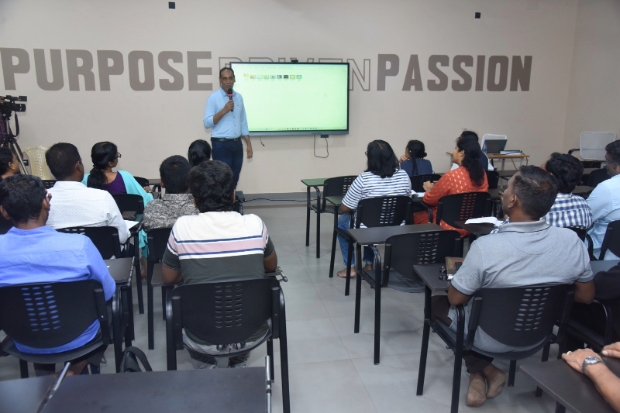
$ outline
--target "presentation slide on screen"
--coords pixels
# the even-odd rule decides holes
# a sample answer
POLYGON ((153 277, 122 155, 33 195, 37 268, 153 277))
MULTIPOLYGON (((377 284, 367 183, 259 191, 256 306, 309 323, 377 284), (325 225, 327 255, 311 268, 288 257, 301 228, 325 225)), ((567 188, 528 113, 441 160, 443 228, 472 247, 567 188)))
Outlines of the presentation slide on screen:
POLYGON ((312 64, 268 64, 232 63, 231 66, 235 72, 236 81, 234 89, 243 96, 250 133, 272 132, 323 131, 348 131, 348 65, 312 64))

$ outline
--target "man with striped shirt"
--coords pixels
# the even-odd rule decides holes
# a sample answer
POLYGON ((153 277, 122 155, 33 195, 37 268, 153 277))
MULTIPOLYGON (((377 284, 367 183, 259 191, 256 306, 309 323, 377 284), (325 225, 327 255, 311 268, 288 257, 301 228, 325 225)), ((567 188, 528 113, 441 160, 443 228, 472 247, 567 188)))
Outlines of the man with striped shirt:
MULTIPOLYGON (((229 166, 220 161, 207 161, 191 169, 188 179, 189 187, 199 214, 180 217, 173 226, 163 261, 162 277, 165 283, 174 283, 193 284, 210 281, 264 277, 266 272, 274 272, 277 266, 277 256, 265 225, 257 215, 242 215, 232 210, 235 197, 233 173, 229 166)), ((268 332, 268 326, 264 325, 261 329, 246 339, 244 343, 232 343, 228 346, 217 346, 200 340, 189 332, 183 331, 183 341, 191 356, 194 368, 214 368, 218 365, 214 356, 225 356, 232 348, 237 349, 246 345, 251 348, 251 343, 262 340, 268 332)), ((249 351, 229 359, 229 367, 244 367, 249 357, 249 351)))
POLYGON ((554 176, 558 184, 558 194, 552 207, 544 218, 548 224, 558 227, 573 227, 583 229, 589 229, 592 225, 592 212, 586 200, 582 197, 572 194, 572 192, 580 181, 583 171, 583 166, 579 160, 571 155, 557 153, 553 153, 545 165, 544 168, 554 176))

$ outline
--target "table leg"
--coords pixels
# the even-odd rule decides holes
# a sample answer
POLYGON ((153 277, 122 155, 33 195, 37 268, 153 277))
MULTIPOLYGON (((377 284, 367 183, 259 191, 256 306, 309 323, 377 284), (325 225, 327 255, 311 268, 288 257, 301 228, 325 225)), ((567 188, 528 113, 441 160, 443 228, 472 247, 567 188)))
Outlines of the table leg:
POLYGON ((319 191, 317 187, 317 204, 316 206, 317 210, 316 239, 316 259, 320 258, 320 222, 321 212, 320 208, 321 204, 321 196, 319 191))
POLYGON ((310 246, 309 245, 309 234, 310 218, 311 206, 310 193, 311 189, 309 185, 307 188, 307 207, 306 228, 306 247, 310 246))
MULTIPOLYGON (((377 365, 380 363, 380 335, 381 313, 381 288, 382 286, 380 258, 375 257, 375 299, 374 342, 374 364, 377 365)), ((360 276, 358 273, 358 277, 360 276)))
MULTIPOLYGON (((361 272, 358 272, 356 279, 356 291, 355 312, 354 329, 354 333, 359 333, 360 319, 361 288, 362 283, 361 276, 361 272)), ((361 249, 360 245, 356 243, 356 266, 355 264, 356 271, 361 271, 361 249)))
POLYGON ((420 359, 417 389, 416 395, 421 396, 423 392, 426 365, 430 330, 430 323, 429 325, 431 314, 431 291, 429 287, 425 285, 425 294, 424 317, 422 344, 420 359))

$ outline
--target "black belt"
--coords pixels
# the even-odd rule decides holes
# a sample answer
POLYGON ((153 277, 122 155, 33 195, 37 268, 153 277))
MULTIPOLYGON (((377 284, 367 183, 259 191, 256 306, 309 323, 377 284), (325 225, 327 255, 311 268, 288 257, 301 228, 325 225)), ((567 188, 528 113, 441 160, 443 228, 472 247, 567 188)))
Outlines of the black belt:
POLYGON ((211 137, 211 140, 214 141, 226 141, 235 142, 240 140, 241 139, 240 137, 234 138, 225 138, 211 137))

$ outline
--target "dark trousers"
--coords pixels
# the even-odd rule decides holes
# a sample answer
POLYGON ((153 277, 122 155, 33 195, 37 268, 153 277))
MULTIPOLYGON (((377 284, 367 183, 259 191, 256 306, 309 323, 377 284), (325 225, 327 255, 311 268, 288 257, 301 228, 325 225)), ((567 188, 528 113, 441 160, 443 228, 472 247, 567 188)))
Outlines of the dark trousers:
POLYGON ((240 138, 236 141, 224 141, 212 139, 212 159, 221 161, 227 164, 233 172, 235 188, 237 186, 243 162, 243 145, 240 138))
MULTIPOLYGON (((447 316, 450 308, 450 304, 447 296, 433 296, 431 303, 431 320, 438 320, 447 325, 450 326, 453 320, 447 316)), ((471 374, 480 372, 486 367, 492 363, 493 358, 484 355, 471 350, 463 352, 463 357, 467 370, 471 374)))

